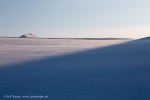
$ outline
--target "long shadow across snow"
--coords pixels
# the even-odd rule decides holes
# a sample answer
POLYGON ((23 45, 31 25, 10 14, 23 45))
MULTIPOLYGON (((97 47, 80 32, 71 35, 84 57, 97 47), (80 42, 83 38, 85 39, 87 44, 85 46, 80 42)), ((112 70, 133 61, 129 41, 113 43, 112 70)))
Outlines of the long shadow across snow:
MULTIPOLYGON (((101 48, 80 52, 52 58, 47 58, 40 60, 16 65, 8 66, 4 68, 0 69, 0 100, 6 99, 4 95, 30 96, 43 96, 47 95, 49 100, 150 100, 150 41, 132 41, 127 43, 101 48)), ((26 100, 22 96, 20 99, 26 100)))

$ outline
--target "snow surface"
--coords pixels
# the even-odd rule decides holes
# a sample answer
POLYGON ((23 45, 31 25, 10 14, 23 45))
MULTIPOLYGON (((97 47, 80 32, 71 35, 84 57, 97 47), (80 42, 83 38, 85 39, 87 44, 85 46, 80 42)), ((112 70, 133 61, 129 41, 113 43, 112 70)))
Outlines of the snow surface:
POLYGON ((128 40, 113 40, 115 41, 109 40, 106 41, 102 40, 86 40, 64 39, 35 39, 29 38, 25 39, 19 38, 0 38, 0 60, 1 58, 0 64, 0 68, 4 66, 2 65, 10 65, 14 64, 28 61, 38 59, 42 59, 46 57, 51 57, 68 54, 70 53, 82 51, 95 48, 98 48, 114 44, 122 43, 128 40))
MULTIPOLYGON (((4 95, 16 95, 23 96, 38 95, 43 96, 48 95, 48 100, 150 100, 150 40, 127 41, 123 40, 77 40, 55 39, 30 39, 8 38, 0 38, 0 100, 5 100, 4 95)), ((26 99, 20 98, 24 100, 26 99)))

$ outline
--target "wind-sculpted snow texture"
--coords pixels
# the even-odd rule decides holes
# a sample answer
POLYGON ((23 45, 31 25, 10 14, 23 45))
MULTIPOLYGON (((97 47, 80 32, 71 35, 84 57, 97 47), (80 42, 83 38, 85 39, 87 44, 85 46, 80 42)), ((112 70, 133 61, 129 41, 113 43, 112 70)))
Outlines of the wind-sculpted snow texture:
MULTIPOLYGON (((5 40, 1 39, 1 50, 0 52, 4 59, 0 58, 2 65, 0 71, 0 99, 5 100, 4 95, 17 95, 21 96, 36 95, 47 95, 49 100, 150 100, 150 40, 129 41, 125 43, 122 43, 124 41, 118 40, 110 40, 112 41, 105 40, 101 41, 101 40, 63 40, 56 39, 52 40, 36 39, 27 39, 23 40, 19 39, 12 39, 10 44, 8 44, 10 40, 8 39, 5 40), (111 43, 115 45, 106 46, 111 43), (7 60, 12 60, 11 62, 7 62, 7 60), (3 53, 6 54, 7 52, 7 56, 3 55, 3 53), (6 62, 10 64, 2 63, 6 61, 6 62), (26 60, 31 57, 32 59, 26 60), (121 44, 115 44, 120 42, 121 44), (17 57, 21 57, 18 60, 17 57), (40 59, 34 59, 36 58, 42 58, 40 59), (20 59, 20 62, 17 61, 20 59), (5 45, 9 45, 8 47, 5 45)), ((24 100, 26 99, 20 98, 24 100)))
POLYGON ((105 41, 91 40, 92 41, 86 40, 64 39, 39 39, 21 38, 23 39, 17 38, 0 38, 0 68, 4 65, 10 65, 18 63, 20 63, 37 59, 42 59, 46 57, 50 57, 63 55, 71 53, 76 52, 82 51, 95 48, 98 48, 114 44, 125 42, 125 40, 115 40, 113 41, 109 40, 105 41))

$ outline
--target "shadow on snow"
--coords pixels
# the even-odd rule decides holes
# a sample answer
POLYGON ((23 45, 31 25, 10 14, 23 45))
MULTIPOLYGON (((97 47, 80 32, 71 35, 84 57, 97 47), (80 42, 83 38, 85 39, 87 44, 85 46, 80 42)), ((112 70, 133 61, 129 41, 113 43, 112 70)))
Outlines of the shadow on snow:
POLYGON ((150 41, 131 41, 126 43, 115 45, 107 47, 90 50, 51 58, 47 58, 39 60, 26 63, 18 64, 10 66, 0 69, 0 98, 4 99, 3 95, 18 95, 22 96, 29 95, 48 95, 50 100, 149 100, 150 98, 150 55, 150 41))

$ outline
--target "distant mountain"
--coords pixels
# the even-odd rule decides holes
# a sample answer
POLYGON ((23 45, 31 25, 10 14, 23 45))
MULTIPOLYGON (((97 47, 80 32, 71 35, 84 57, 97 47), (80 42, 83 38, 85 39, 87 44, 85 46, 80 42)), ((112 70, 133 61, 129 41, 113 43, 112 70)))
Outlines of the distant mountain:
POLYGON ((19 37, 21 38, 36 38, 36 36, 30 33, 26 34, 23 35, 19 37))

